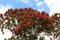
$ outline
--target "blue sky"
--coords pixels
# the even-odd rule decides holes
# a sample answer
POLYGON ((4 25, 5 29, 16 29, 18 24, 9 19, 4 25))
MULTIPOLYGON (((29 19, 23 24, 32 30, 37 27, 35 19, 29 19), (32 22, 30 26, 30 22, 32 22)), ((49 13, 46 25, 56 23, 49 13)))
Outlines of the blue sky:
POLYGON ((60 12, 60 0, 0 0, 0 13, 2 13, 7 12, 5 11, 9 9, 10 8, 14 8, 12 9, 19 8, 29 8, 30 7, 39 11, 45 11, 49 13, 51 16, 53 13, 60 12))
POLYGON ((15 8, 29 8, 30 7, 34 9, 44 10, 44 11, 47 11, 49 14, 50 10, 47 4, 44 2, 44 0, 38 0, 38 1, 35 1, 35 0, 0 0, 0 5, 4 5, 4 6, 8 4, 8 5, 11 5, 14 10, 15 8), (40 5, 40 4, 37 4, 38 2, 41 2, 42 4, 40 5), (43 2, 43 3, 42 2, 43 2), (39 6, 38 6, 39 5, 39 6))

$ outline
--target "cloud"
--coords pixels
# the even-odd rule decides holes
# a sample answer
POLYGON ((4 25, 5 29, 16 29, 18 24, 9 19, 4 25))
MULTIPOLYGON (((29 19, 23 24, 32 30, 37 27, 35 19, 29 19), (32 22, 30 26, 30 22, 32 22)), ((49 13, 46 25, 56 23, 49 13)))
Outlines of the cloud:
POLYGON ((43 2, 39 2, 36 4, 38 7, 43 4, 43 2))
POLYGON ((39 8, 37 10, 41 12, 43 10, 45 9, 42 9, 41 11, 40 6, 44 3, 39 1, 38 3, 38 0, 35 0, 36 4, 36 6, 39 8))
POLYGON ((50 10, 50 15, 52 15, 52 14, 57 12, 58 14, 60 11, 60 0, 45 0, 45 3, 49 6, 50 10))
POLYGON ((3 6, 5 5, 0 5, 0 13, 5 13, 8 9, 12 8, 12 6, 8 5, 3 6))
POLYGON ((3 30, 5 34, 3 35, 5 39, 6 38, 7 39, 12 37, 12 32, 10 30, 6 29, 3 30))
POLYGON ((3 29, 4 34, 3 35, 0 28, 0 40, 4 40, 6 38, 7 39, 12 37, 12 32, 7 29, 3 29))
POLYGON ((26 0, 19 0, 24 3, 28 3, 30 1, 26 0))
POLYGON ((40 12, 41 12, 43 11, 41 10, 45 11, 44 10, 43 8, 42 10, 40 8, 36 9, 40 12))
POLYGON ((43 1, 42 2, 40 1, 36 3, 36 5, 39 11, 45 11, 49 13, 50 11, 50 9, 47 4, 43 1))

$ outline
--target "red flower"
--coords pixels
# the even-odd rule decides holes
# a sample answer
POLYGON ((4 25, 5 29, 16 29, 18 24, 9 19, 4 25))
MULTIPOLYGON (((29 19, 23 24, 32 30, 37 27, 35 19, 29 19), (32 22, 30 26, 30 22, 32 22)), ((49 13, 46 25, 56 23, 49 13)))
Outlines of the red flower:
POLYGON ((17 16, 18 21, 19 20, 22 19, 22 16, 18 15, 20 16, 17 16))
POLYGON ((35 12, 32 11, 28 13, 30 14, 31 15, 35 12))
POLYGON ((47 16, 44 17, 48 20, 49 20, 49 17, 47 16))
POLYGON ((27 25, 25 24, 23 24, 23 28, 26 28, 27 25))
POLYGON ((21 26, 17 26, 18 30, 21 30, 23 28, 21 26))
POLYGON ((28 25, 31 26, 33 21, 30 19, 28 25))
POLYGON ((43 18, 45 16, 39 15, 38 18, 43 18))
POLYGON ((33 9, 29 8, 27 8, 28 11, 29 9, 29 11, 33 9))
POLYGON ((20 12, 18 12, 17 15, 20 15, 20 12))
POLYGON ((49 16, 48 12, 47 14, 46 12, 46 16, 49 16))
POLYGON ((34 14, 37 18, 39 16, 38 12, 35 12, 34 14))
POLYGON ((53 21, 53 17, 52 19, 50 16, 48 21, 51 22, 53 21))
POLYGON ((41 15, 45 15, 45 11, 43 11, 42 10, 41 15))
POLYGON ((29 22, 32 23, 33 21, 34 20, 30 19, 29 22))
POLYGON ((25 11, 24 9, 23 14, 26 15, 27 13, 26 9, 25 11))
POLYGON ((33 24, 29 22, 28 25, 29 27, 33 24))
POLYGON ((14 28, 13 31, 15 34, 16 35, 18 35, 18 31, 20 31, 16 28, 14 28))
POLYGON ((27 22, 27 20, 28 19, 24 18, 24 22, 27 22))
POLYGON ((53 20, 53 18, 46 16, 44 17, 46 18, 48 22, 52 22, 53 20))
POLYGON ((31 18, 31 16, 26 16, 29 18, 31 18))
POLYGON ((4 16, 6 16, 6 13, 4 13, 4 16))

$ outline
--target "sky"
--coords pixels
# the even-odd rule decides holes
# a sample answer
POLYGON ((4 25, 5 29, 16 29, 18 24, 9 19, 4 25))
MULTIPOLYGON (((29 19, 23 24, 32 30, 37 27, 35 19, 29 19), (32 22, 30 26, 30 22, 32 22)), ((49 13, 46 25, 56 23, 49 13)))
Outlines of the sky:
POLYGON ((30 7, 39 11, 45 11, 49 13, 51 15, 54 13, 58 12, 59 14, 60 10, 60 6, 59 3, 60 5, 60 0, 0 0, 0 13, 2 13, 7 12, 5 11, 11 8, 15 9, 16 8, 29 8, 30 7))
MULTIPOLYGON (((60 12, 60 0, 0 0, 0 13, 4 14, 7 10, 11 8, 13 9, 15 9, 15 8, 28 8, 31 7, 32 9, 38 10, 38 11, 45 11, 47 12, 51 15, 53 14, 56 13, 56 12, 59 13, 60 12)), ((2 33, 0 32, 0 39, 3 40, 3 36, 2 36, 2 33), (1 36, 2 36, 2 37, 1 36)), ((5 34, 4 38, 8 34, 5 34)), ((12 33, 10 32, 11 35, 12 33)), ((7 33, 5 32, 5 33, 7 33)), ((8 33, 9 34, 9 33, 8 33)))
POLYGON ((50 10, 48 6, 44 1, 45 0, 0 0, 0 8, 3 9, 3 12, 5 10, 2 8, 5 8, 7 10, 9 8, 14 8, 12 9, 19 8, 29 8, 30 7, 34 9, 42 11, 43 10, 49 12, 50 12, 50 10))
POLYGON ((60 0, 0 0, 0 13, 5 13, 8 9, 13 8, 13 9, 18 8, 29 8, 30 7, 39 11, 45 11, 49 13, 51 15, 57 12, 59 13, 60 11, 60 7, 59 3, 60 5, 60 0))

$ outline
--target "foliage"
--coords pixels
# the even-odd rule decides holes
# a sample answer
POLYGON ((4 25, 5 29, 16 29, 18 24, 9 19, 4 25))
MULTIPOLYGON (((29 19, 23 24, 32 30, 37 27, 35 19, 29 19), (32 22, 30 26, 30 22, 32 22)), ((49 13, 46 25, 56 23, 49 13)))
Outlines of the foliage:
MULTIPOLYGON (((59 19, 60 17, 56 17, 57 16, 57 14, 54 14, 52 17, 51 16, 49 16, 49 14, 46 12, 45 11, 39 12, 40 11, 34 10, 32 8, 20 8, 20 9, 18 9, 17 8, 13 10, 13 9, 8 9, 9 10, 4 13, 4 14, 0 14, 0 26, 1 26, 1 29, 3 33, 3 28, 9 29, 14 34, 12 35, 11 39, 8 40, 36 40, 38 35, 42 31, 46 32, 47 31, 47 33, 55 32, 56 30, 54 30, 57 27, 58 28, 60 26, 59 24, 60 24, 60 19, 59 19), (56 23, 56 24, 55 24, 56 23), (58 26, 58 27, 57 26, 58 26)), ((58 30, 58 29, 57 30, 58 30)))

